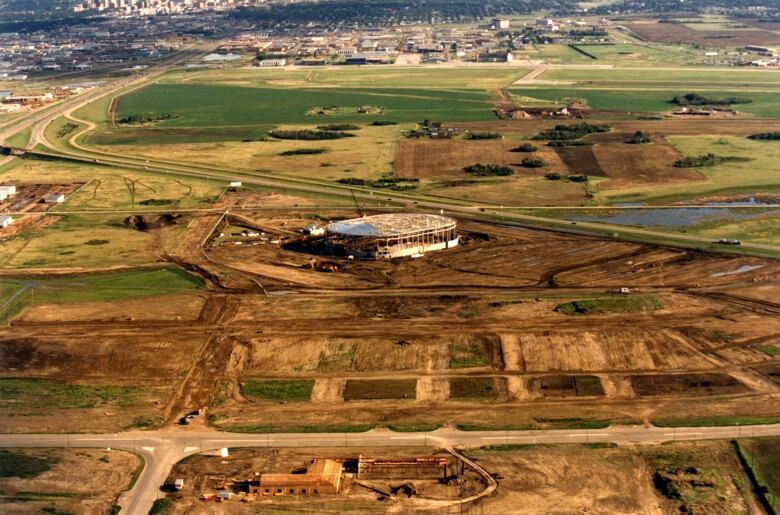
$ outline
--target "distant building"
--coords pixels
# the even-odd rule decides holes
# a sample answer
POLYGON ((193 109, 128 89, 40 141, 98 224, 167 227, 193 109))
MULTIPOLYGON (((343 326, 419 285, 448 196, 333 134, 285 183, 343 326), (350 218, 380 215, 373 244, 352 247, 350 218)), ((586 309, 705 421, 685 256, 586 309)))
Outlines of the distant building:
POLYGON ((241 188, 242 186, 242 181, 232 181, 229 183, 229 187, 232 188, 241 188))
POLYGON ((55 193, 56 194, 51 194, 45 197, 44 201, 49 204, 53 204, 62 203, 65 201, 65 197, 63 194, 55 193))
POLYGON ((364 53, 355 54, 346 57, 345 64, 350 65, 381 64, 389 64, 392 60, 391 56, 383 52, 368 52, 364 53))
POLYGON ((287 60, 283 58, 277 59, 264 59, 258 62, 256 66, 263 67, 282 67, 287 64, 287 60))
POLYGON ((507 63, 513 61, 513 54, 508 51, 504 52, 496 52, 482 53, 478 54, 477 59, 478 62, 489 62, 498 63, 503 62, 507 63))
POLYGON ((493 27, 496 29, 508 29, 510 26, 510 19, 496 18, 493 21, 493 27))
POLYGON ((13 223, 13 219, 11 216, 7 215, 0 215, 0 228, 5 228, 12 224, 13 223))

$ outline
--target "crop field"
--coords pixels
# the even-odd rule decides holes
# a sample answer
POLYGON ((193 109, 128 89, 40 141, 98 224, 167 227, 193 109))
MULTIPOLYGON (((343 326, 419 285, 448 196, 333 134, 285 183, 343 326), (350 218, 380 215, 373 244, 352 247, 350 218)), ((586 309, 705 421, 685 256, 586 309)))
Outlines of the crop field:
POLYGON ((734 110, 762 118, 780 118, 780 92, 724 90, 720 88, 716 90, 705 87, 679 87, 672 89, 651 88, 647 89, 627 86, 620 88, 605 86, 583 86, 568 88, 544 88, 532 87, 512 88, 508 91, 524 105, 567 105, 572 101, 582 101, 592 109, 628 113, 671 112, 677 107, 669 102, 676 95, 683 95, 693 91, 705 94, 715 90, 720 97, 742 97, 752 99, 751 103, 733 105, 734 110))
POLYGON ((262 126, 282 124, 309 124, 355 122, 369 122, 384 119, 402 122, 417 122, 425 118, 446 121, 488 120, 493 118, 487 93, 479 90, 449 90, 393 88, 333 88, 303 89, 235 86, 220 84, 154 84, 122 97, 119 102, 119 117, 133 114, 150 115, 174 114, 176 118, 159 122, 156 126, 170 128, 176 127, 251 126, 262 126), (317 106, 340 106, 343 112, 331 115, 308 115, 309 110, 317 106), (362 106, 376 106, 383 109, 383 114, 358 114, 353 111, 362 106))
POLYGON ((697 44, 705 47, 734 48, 749 45, 767 45, 771 46, 780 42, 780 35, 767 30, 744 28, 735 29, 731 27, 724 27, 723 22, 705 23, 691 23, 687 24, 677 23, 660 23, 655 19, 642 22, 631 22, 626 24, 632 31, 646 40, 658 42, 669 43, 697 44))

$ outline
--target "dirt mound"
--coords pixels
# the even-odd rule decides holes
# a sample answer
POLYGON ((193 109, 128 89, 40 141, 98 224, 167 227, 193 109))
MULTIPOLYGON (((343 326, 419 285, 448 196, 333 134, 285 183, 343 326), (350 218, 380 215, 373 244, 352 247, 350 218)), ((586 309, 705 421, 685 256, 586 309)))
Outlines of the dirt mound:
POLYGON ((147 218, 141 215, 129 215, 123 222, 125 226, 136 229, 140 231, 147 231, 166 227, 177 224, 181 215, 167 213, 154 217, 147 218))

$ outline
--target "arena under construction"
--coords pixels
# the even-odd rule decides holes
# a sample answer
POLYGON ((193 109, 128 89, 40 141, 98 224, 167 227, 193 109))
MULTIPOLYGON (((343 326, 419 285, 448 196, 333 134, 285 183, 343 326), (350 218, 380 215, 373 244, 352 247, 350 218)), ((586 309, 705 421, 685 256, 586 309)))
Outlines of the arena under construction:
POLYGON ((456 221, 451 218, 437 215, 406 213, 393 213, 369 216, 331 223, 326 228, 329 246, 355 258, 370 259, 389 259, 420 254, 432 251, 447 249, 458 245, 458 236, 456 230, 456 221))

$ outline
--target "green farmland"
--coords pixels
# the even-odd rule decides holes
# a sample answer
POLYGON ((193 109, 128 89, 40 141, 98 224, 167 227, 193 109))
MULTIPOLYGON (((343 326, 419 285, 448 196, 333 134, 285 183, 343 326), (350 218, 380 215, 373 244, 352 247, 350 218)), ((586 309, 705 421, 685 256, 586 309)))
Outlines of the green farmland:
POLYGON ((102 274, 79 275, 60 278, 27 280, 23 277, 3 279, 0 283, 0 291, 6 299, 24 286, 32 286, 23 298, 40 304, 59 303, 112 301, 176 294, 191 292, 202 288, 202 282, 197 278, 177 268, 165 267, 166 268, 114 272, 102 274))
MULTIPOLYGON (((650 72, 646 69, 613 68, 611 69, 554 69, 546 71, 538 78, 546 80, 573 81, 584 84, 639 83, 649 84, 662 83, 673 85, 729 86, 742 87, 753 85, 769 86, 775 88, 780 82, 780 72, 751 69, 709 69, 705 68, 675 69, 655 69, 650 72)), ((593 46, 582 47, 592 54, 593 46)))
POLYGON ((478 90, 441 90, 374 88, 325 88, 291 89, 193 84, 154 84, 123 97, 119 104, 119 118, 131 115, 156 116, 171 113, 175 118, 158 122, 157 127, 257 126, 283 124, 313 124, 351 122, 370 122, 383 119, 405 122, 414 122, 426 119, 441 121, 478 121, 494 119, 487 92, 478 90), (318 107, 337 106, 341 111, 330 115, 307 115, 310 108, 318 107), (355 110, 362 106, 376 106, 384 109, 384 114, 356 114, 355 110))
MULTIPOLYGON (((662 112, 674 110, 676 106, 669 102, 676 95, 684 95, 691 92, 707 94, 706 90, 681 87, 673 89, 658 89, 576 88, 550 88, 526 87, 509 89, 510 93, 525 105, 547 105, 554 104, 565 105, 572 100, 583 100, 593 109, 609 111, 648 112, 662 112)), ((743 97, 751 99, 751 103, 737 104, 732 107, 736 110, 764 118, 773 118, 780 117, 780 92, 729 91, 717 90, 717 97, 743 97)))

